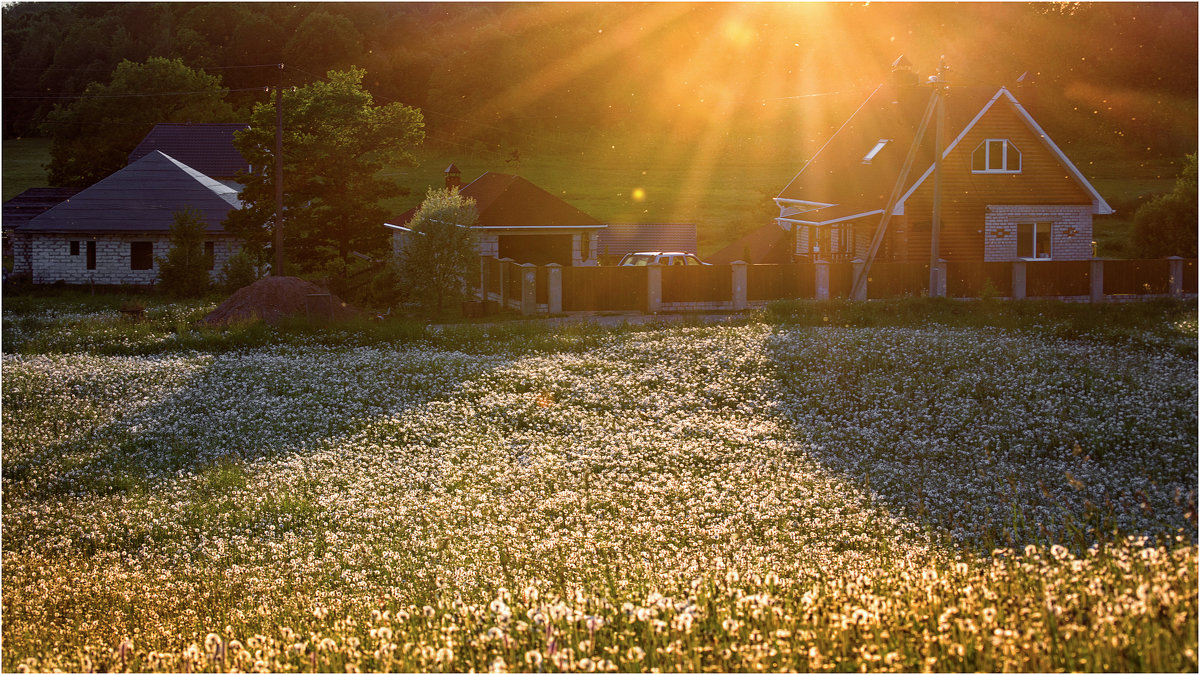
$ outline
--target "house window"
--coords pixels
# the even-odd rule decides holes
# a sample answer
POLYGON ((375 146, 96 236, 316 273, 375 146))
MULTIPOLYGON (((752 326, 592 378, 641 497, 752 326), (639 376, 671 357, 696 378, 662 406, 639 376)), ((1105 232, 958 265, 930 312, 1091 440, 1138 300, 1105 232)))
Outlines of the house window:
POLYGON ((149 270, 153 269, 153 242, 141 241, 130 243, 130 270, 149 270))
POLYGON ((69 254, 72 256, 78 256, 80 253, 80 242, 76 240, 69 242, 69 254))
POLYGON ((1052 224, 1047 222, 1040 222, 1036 223, 1021 223, 1017 225, 1017 258, 1048 259, 1052 257, 1051 244, 1051 234, 1052 224))
POLYGON ((215 242, 207 241, 204 245, 204 252, 207 262, 207 270, 211 271, 215 269, 215 242))
POLYGON ((972 156, 972 172, 977 173, 1021 173, 1021 154, 1014 144, 1004 139, 987 139, 977 146, 972 156))
POLYGON ((878 154, 892 139, 879 139, 872 149, 862 158, 862 163, 869 164, 878 154))
POLYGON ((97 245, 96 241, 86 241, 86 270, 95 270, 97 266, 96 263, 96 249, 97 245))

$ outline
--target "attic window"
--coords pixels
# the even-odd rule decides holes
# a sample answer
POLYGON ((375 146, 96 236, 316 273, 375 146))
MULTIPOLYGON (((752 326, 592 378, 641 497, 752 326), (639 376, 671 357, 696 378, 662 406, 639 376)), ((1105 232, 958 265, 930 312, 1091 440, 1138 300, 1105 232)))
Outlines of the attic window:
POLYGON ((875 145, 863 158, 862 163, 869 164, 876 156, 892 139, 880 139, 875 145))
POLYGON ((972 157, 972 173, 1021 173, 1021 153, 1011 142, 1005 139, 986 139, 974 151, 972 157))

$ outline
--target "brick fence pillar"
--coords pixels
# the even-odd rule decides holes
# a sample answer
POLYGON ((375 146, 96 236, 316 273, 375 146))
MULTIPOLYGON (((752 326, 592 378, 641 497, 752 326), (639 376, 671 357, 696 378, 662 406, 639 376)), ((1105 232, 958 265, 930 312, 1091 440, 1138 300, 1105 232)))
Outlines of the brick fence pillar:
POLYGON ((510 281, 510 277, 513 271, 511 263, 516 262, 510 258, 504 258, 500 260, 499 287, 499 304, 501 311, 509 308, 507 293, 510 281))
POLYGON ((830 276, 829 261, 823 260, 818 260, 815 264, 815 298, 818 300, 828 300, 830 296, 829 282, 830 276))
POLYGON ((1012 299, 1026 299, 1026 262, 1022 260, 1018 260, 1013 262, 1012 275, 1012 299))
POLYGON ((562 312, 562 266, 556 263, 551 263, 547 265, 547 283, 548 313, 553 314, 558 314, 562 312))
POLYGON ((520 311, 522 315, 536 314, 536 265, 529 263, 520 264, 519 274, 521 275, 521 288, 520 311))
POLYGON ((1173 297, 1180 297, 1183 293, 1183 284, 1182 280, 1184 259, 1178 256, 1171 256, 1167 258, 1169 265, 1169 294, 1173 297))
POLYGON ((480 255, 480 270, 479 275, 480 291, 479 293, 480 301, 486 303, 489 299, 490 263, 492 256, 480 255))
POLYGON ((732 275, 732 309, 736 311, 744 310, 748 307, 747 290, 748 264, 743 261, 739 260, 731 263, 732 275))
POLYGON ((661 310, 662 302, 662 264, 655 262, 651 262, 647 267, 647 312, 651 313, 655 313, 661 310))
POLYGON ((1090 262, 1089 277, 1090 275, 1090 302, 1095 303, 1101 303, 1105 299, 1103 290, 1104 286, 1104 274, 1103 270, 1104 260, 1093 258, 1090 262))

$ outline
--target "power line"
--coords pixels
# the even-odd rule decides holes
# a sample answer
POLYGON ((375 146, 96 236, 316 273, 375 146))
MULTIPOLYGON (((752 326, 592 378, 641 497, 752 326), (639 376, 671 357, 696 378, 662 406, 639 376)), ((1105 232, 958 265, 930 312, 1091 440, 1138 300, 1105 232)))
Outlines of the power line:
MULTIPOLYGON (((108 69, 114 67, 103 63, 93 63, 82 66, 62 66, 50 65, 43 67, 16 67, 12 66, 4 67, 4 71, 30 71, 34 72, 65 71, 72 72, 82 70, 89 70, 101 68, 108 69)), ((268 67, 277 68, 280 63, 237 65, 223 66, 188 66, 193 69, 203 71, 260 68, 268 67)))
MULTIPOLYGON (((77 100, 91 98, 142 98, 160 96, 180 96, 217 93, 211 90, 190 91, 113 94, 89 94, 69 95, 57 94, 35 95, 4 95, 2 99, 15 100, 77 100)), ((221 90, 226 94, 230 93, 252 91, 264 91, 271 88, 268 86, 242 88, 221 90)))

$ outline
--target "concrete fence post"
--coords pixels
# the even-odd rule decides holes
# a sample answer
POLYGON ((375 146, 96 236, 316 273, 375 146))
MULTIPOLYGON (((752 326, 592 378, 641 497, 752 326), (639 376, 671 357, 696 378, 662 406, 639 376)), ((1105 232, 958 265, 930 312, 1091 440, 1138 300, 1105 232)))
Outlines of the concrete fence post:
POLYGON ((536 265, 529 263, 520 264, 521 286, 520 311, 522 315, 536 314, 536 265))
POLYGON ((1027 263, 1021 259, 1013 262, 1012 275, 1012 299, 1017 300, 1026 298, 1026 270, 1027 263))
POLYGON ((1104 261, 1093 257, 1090 261, 1089 275, 1090 279, 1090 302, 1095 303, 1100 303, 1105 301, 1104 290, 1104 261))
MULTIPOLYGON (((860 258, 856 258, 852 261, 853 275, 852 279, 856 282, 864 272, 866 263, 860 258)), ((865 301, 868 297, 868 284, 865 282, 860 285, 858 292, 852 294, 851 300, 860 301, 865 301)))
POLYGON ((936 281, 935 288, 931 290, 931 296, 942 298, 947 297, 947 267, 946 260, 939 258, 936 268, 936 274, 935 279, 936 281))
POLYGON ((1180 297, 1183 293, 1183 285, 1182 280, 1184 259, 1178 256, 1171 256, 1167 258, 1169 265, 1169 294, 1173 297, 1180 297))
POLYGON ((828 300, 830 296, 830 287, 829 289, 830 274, 829 261, 825 260, 818 260, 815 264, 815 298, 818 300, 828 300))
POLYGON ((662 306, 662 263, 652 262, 647 267, 647 313, 656 313, 660 311, 662 306))
POLYGON ((548 314, 558 314, 562 313, 562 279, 563 277, 562 266, 556 263, 551 263, 547 265, 547 282, 548 314))
POLYGON ((732 309, 736 311, 744 310, 748 307, 747 292, 748 280, 748 263, 738 260, 731 263, 732 275, 732 309))

